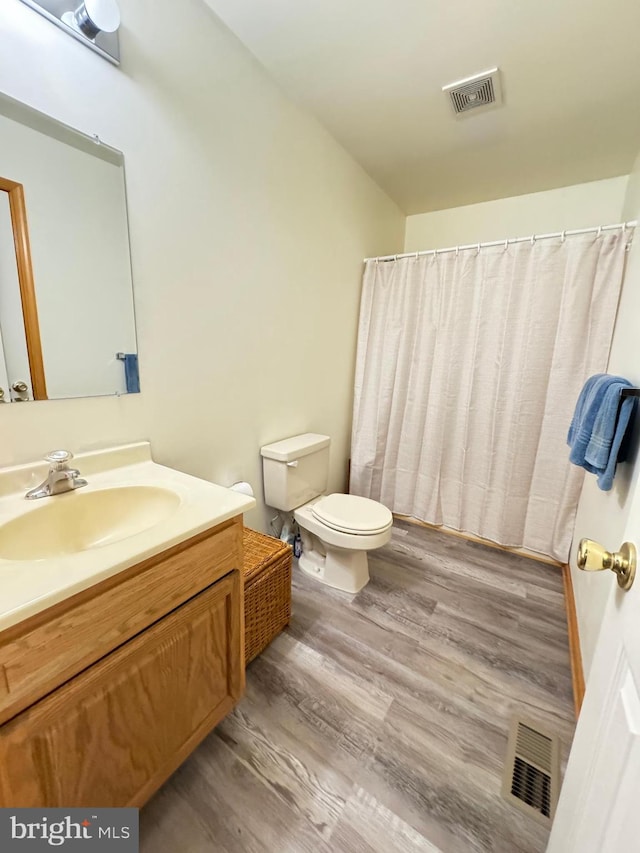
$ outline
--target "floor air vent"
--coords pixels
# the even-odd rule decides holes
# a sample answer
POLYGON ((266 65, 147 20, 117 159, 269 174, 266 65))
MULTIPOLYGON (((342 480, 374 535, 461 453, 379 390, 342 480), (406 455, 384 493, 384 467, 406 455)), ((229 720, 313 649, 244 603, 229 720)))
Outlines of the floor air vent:
POLYGON ((547 824, 552 820, 559 793, 559 742, 558 737, 543 731, 537 723, 517 718, 512 721, 509 737, 506 766, 502 789, 503 796, 524 811, 547 824))
POLYGON ((442 91, 449 97, 453 110, 456 115, 464 114, 471 110, 500 104, 502 100, 499 72, 499 68, 494 68, 480 74, 455 82, 444 87, 442 91))

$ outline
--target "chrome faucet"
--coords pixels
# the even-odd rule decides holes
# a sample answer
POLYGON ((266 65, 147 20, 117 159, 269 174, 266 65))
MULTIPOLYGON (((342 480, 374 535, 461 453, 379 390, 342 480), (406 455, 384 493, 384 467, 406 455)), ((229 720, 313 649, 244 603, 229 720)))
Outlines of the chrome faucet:
POLYGON ((51 451, 44 459, 51 464, 46 480, 40 485, 27 492, 25 496, 28 499, 37 499, 55 495, 74 490, 87 485, 87 480, 81 478, 79 470, 70 468, 68 464, 73 457, 71 452, 64 450, 51 451))

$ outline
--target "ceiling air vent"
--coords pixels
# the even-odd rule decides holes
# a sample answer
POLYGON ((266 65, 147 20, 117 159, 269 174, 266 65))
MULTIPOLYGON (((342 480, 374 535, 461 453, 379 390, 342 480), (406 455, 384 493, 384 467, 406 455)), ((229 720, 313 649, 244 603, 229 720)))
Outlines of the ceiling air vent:
POLYGON ((479 74, 463 79, 443 87, 443 91, 450 99, 455 114, 460 115, 478 109, 501 104, 502 100, 499 72, 499 68, 494 68, 479 74))

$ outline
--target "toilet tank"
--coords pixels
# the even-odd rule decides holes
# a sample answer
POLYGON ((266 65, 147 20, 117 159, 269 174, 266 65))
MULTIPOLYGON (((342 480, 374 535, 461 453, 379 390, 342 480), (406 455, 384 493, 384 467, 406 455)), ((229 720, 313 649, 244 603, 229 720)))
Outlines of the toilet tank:
POLYGON ((266 504, 279 510, 288 511, 298 508, 314 498, 324 493, 328 481, 330 436, 312 433, 305 433, 261 447, 263 462, 264 492, 266 504))

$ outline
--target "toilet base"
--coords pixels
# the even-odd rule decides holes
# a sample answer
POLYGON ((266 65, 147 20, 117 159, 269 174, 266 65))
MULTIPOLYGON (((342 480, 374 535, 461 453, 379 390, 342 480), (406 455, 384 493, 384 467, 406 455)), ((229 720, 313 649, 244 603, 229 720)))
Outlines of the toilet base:
POLYGON ((311 537, 302 530, 303 552, 299 560, 299 567, 306 574, 318 581, 339 590, 353 594, 359 592, 369 581, 367 551, 355 551, 326 547, 324 554, 317 550, 317 542, 312 543, 311 537))

